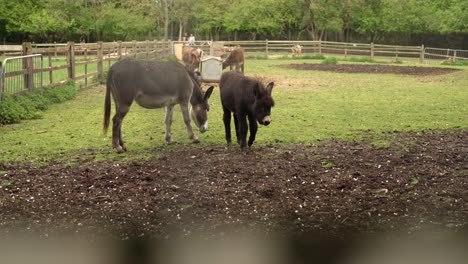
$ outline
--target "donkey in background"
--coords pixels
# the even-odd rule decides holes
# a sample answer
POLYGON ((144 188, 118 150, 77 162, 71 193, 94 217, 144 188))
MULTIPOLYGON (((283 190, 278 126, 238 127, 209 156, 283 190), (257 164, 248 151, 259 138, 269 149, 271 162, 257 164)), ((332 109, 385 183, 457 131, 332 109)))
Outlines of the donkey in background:
POLYGON ((200 62, 203 55, 203 50, 199 48, 196 48, 188 46, 184 46, 182 52, 182 58, 185 66, 188 71, 194 72, 194 71, 199 69, 200 62))
POLYGON ((222 64, 222 68, 223 70, 229 66, 231 71, 233 67, 235 65, 235 69, 239 71, 240 70, 244 73, 245 51, 243 47, 242 49, 239 45, 231 50, 231 52, 224 62, 222 64))
POLYGON ((106 87, 106 92, 104 110, 104 133, 106 133, 109 125, 111 102, 110 95, 112 94, 115 104, 116 112, 113 118, 112 137, 112 144, 114 149, 119 153, 125 152, 127 149, 122 138, 121 128, 123 120, 135 100, 140 106, 151 109, 166 107, 166 113, 165 121, 166 127, 166 134, 165 139, 168 144, 172 142, 171 133, 171 129, 173 110, 174 105, 179 104, 181 108, 184 122, 188 131, 188 135, 193 143, 198 143, 199 139, 194 133, 191 125, 190 118, 194 121, 196 125, 203 134, 208 128, 208 117, 209 105, 208 100, 214 88, 212 85, 204 94, 197 81, 193 77, 193 73, 189 74, 182 64, 175 62, 140 61, 133 59, 123 59, 111 66, 108 73, 106 87), (191 106, 189 111, 189 102, 191 106))
POLYGON ((263 125, 268 126, 271 122, 271 109, 274 105, 274 101, 271 95, 274 84, 273 82, 268 83, 266 86, 259 81, 253 78, 245 77, 244 74, 236 71, 224 72, 220 81, 220 91, 221 101, 224 113, 223 118, 225 129, 225 133, 227 144, 231 144, 231 113, 233 113, 236 132, 236 137, 241 149, 245 149, 247 145, 246 141, 248 129, 250 129, 250 133, 248 143, 249 148, 252 145, 255 139, 258 127, 257 122, 263 125))

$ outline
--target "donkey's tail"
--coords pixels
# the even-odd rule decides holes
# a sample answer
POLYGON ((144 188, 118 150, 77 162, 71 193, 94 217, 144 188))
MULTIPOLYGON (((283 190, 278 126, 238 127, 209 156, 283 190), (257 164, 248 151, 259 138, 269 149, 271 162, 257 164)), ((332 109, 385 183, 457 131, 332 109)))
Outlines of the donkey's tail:
POLYGON ((106 91, 104 109, 104 113, 103 130, 103 134, 106 136, 110 121, 111 103, 110 93, 111 93, 112 78, 112 74, 111 71, 109 71, 107 80, 106 85, 106 91))

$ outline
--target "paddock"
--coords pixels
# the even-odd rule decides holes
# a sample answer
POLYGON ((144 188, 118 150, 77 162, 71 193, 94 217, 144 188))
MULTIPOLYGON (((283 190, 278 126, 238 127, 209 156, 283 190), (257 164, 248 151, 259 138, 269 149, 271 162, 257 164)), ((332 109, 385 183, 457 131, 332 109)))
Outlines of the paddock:
MULTIPOLYGON (((466 165, 468 161, 468 125, 466 104, 468 79, 466 67, 445 67, 456 71, 422 75, 374 72, 353 73, 294 69, 289 65, 321 64, 321 60, 246 60, 249 75, 275 82, 275 107, 271 110, 275 120, 267 127, 260 127, 256 142, 248 151, 241 151, 237 145, 226 146, 218 87, 210 99, 210 130, 200 136, 201 144, 195 146, 186 140, 186 132, 179 113, 174 113, 173 133, 174 145, 164 143, 164 110, 147 110, 136 105, 126 118, 124 133, 130 147, 125 155, 117 155, 110 146, 110 137, 101 136, 104 86, 81 90, 75 99, 53 106, 39 119, 0 127, 1 215, 0 229, 14 230, 26 224, 32 230, 44 232, 56 229, 83 233, 128 234, 129 223, 133 232, 152 237, 170 236, 174 232, 216 231, 225 227, 240 226, 286 234, 315 234, 338 239, 346 235, 418 230, 427 222, 449 231, 461 230, 468 222, 466 165)), ((426 69, 427 65, 390 65, 400 67, 415 66, 426 69)))

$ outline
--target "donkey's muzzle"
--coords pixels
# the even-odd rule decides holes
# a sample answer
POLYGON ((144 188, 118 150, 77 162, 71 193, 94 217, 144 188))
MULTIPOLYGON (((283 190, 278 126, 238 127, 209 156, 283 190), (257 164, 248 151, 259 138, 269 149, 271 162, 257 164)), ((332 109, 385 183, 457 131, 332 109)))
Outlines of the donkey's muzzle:
POLYGON ((202 133, 206 132, 208 129, 208 125, 206 122, 205 124, 199 127, 199 131, 202 133))
POLYGON ((271 118, 270 116, 266 116, 262 119, 262 123, 260 124, 267 126, 271 123, 271 118))

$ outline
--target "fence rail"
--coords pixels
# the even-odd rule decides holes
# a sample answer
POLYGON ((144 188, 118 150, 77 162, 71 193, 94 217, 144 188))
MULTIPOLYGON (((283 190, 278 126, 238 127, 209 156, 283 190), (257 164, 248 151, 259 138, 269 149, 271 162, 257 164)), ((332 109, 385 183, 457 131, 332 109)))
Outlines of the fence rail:
POLYGON ((468 50, 445 49, 435 48, 426 48, 424 52, 425 54, 425 58, 431 60, 453 60, 451 61, 458 60, 468 60, 468 50))
MULTIPOLYGON (((98 84, 105 74, 106 70, 116 61, 123 57, 156 58, 172 54, 181 59, 181 47, 185 43, 174 41, 136 41, 120 42, 103 42, 82 44, 73 42, 57 44, 37 44, 25 43, 21 45, 0 45, 0 54, 9 55, 20 53, 22 55, 43 54, 43 69, 41 74, 44 87, 51 87, 63 84, 71 79, 82 83, 85 88, 98 84)), ((252 55, 259 55, 271 57, 280 56, 286 56, 291 54, 291 48, 296 45, 301 45, 303 55, 314 54, 327 54, 345 56, 356 56, 373 58, 408 58, 417 60, 422 63, 429 61, 468 60, 468 50, 441 49, 421 46, 400 46, 369 43, 351 43, 320 41, 289 41, 264 40, 260 41, 197 41, 196 46, 203 49, 206 54, 217 56, 223 55, 222 47, 231 46, 240 46, 244 48, 247 56, 252 55)), ((5 74, 3 82, 7 83, 15 78, 23 78, 26 73, 24 68, 5 74)), ((23 87, 16 81, 18 88, 2 89, 2 94, 14 94, 18 92, 32 89, 28 87, 23 87)))
MULTIPOLYGON (((21 47, 22 58, 17 58, 18 62, 11 58, 7 58, 3 64, 0 72, 5 72, 0 77, 0 100, 6 95, 12 95, 26 91, 30 91, 42 87, 52 87, 62 85, 69 80, 74 80, 81 83, 83 87, 88 87, 98 84, 100 80, 104 77, 107 70, 115 61, 125 57, 146 58, 159 58, 171 54, 171 47, 170 42, 164 41, 144 41, 142 42, 132 41, 130 42, 114 42, 106 43, 102 42, 85 44, 78 44, 71 42, 64 44, 40 44, 24 43, 21 47), (26 82, 28 71, 32 64, 34 71, 34 78, 41 77, 41 86, 34 82, 26 82), (34 59, 29 65, 24 62, 25 58, 34 58, 39 56, 41 59, 41 70, 39 74, 37 64, 34 59)), ((0 49, 0 51, 10 54, 14 50, 0 49)), ((14 49, 16 52, 19 48, 15 45, 14 49)))

